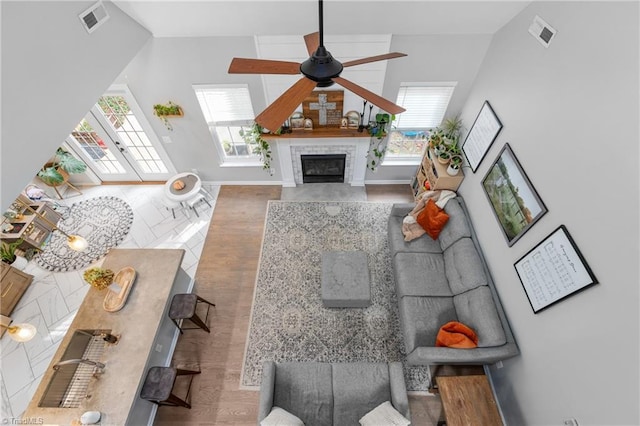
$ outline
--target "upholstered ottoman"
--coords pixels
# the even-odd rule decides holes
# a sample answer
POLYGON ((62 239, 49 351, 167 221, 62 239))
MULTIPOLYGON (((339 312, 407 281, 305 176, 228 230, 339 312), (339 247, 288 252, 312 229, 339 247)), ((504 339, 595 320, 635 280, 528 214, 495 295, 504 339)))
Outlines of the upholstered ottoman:
POLYGON ((321 298, 325 307, 334 308, 345 308, 349 307, 362 308, 369 306, 371 294, 367 254, 361 251, 336 251, 322 253, 321 298))

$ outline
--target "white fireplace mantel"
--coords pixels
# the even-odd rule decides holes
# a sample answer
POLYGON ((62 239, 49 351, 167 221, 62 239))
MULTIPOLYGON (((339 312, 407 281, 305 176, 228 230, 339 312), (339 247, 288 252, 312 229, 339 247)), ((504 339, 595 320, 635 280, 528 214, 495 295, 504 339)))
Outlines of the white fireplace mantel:
POLYGON ((294 187, 302 183, 301 155, 314 154, 346 154, 345 175, 345 182, 353 186, 364 186, 368 150, 370 139, 368 135, 361 137, 299 138, 294 137, 271 139, 269 141, 273 147, 275 145, 279 160, 283 187, 294 187))

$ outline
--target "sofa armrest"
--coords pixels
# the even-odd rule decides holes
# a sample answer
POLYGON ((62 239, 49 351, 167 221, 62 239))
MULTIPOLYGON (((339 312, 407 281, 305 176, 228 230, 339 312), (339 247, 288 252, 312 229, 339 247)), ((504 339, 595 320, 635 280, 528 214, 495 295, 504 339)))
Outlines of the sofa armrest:
POLYGON ((258 425, 262 420, 268 416, 273 406, 275 382, 276 366, 275 362, 271 361, 265 361, 263 365, 259 402, 258 419, 258 425))
POLYGON ((407 356, 407 361, 409 365, 422 365, 424 366, 436 364, 456 364, 469 365, 492 364, 498 361, 516 356, 519 352, 517 345, 513 342, 508 342, 502 346, 467 349, 460 349, 440 347, 418 347, 407 356))
POLYGON ((415 203, 397 203, 393 204, 390 216, 398 216, 403 217, 407 215, 408 213, 412 211, 415 206, 415 203))
POLYGON ((401 362, 389 362, 389 369, 390 390, 391 398, 391 403, 397 411, 409 420, 411 420, 410 416, 408 399, 402 364, 401 362))

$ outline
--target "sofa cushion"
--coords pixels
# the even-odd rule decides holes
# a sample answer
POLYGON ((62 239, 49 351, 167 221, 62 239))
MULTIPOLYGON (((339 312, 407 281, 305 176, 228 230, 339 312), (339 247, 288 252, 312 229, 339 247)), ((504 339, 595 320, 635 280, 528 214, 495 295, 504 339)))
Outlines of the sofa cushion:
POLYGON ((440 253, 442 252, 440 244, 437 240, 434 240, 425 235, 410 241, 405 241, 402 231, 402 223, 404 216, 390 216, 388 223, 388 236, 390 251, 392 256, 398 252, 417 252, 440 253))
POLYGON ((390 392, 389 368, 387 363, 340 363, 332 364, 333 389, 334 401, 333 426, 343 425, 348 426, 357 425, 360 418, 377 406, 385 401, 389 401, 391 397, 390 392))
POLYGON ((326 363, 305 362, 279 363, 276 370, 273 405, 280 407, 298 417, 307 425, 322 424, 331 425, 333 416, 333 390, 331 365, 326 363))
POLYGON ((436 337, 439 330, 442 325, 450 321, 458 321, 452 297, 423 297, 405 296, 398 301, 400 321, 404 335, 404 339, 407 355, 417 347, 421 346, 432 347, 435 345, 436 337))
POLYGON ((279 407, 273 407, 273 408, 267 417, 260 422, 260 426, 305 426, 304 424, 298 417, 279 407))
POLYGON ((450 246, 461 238, 466 237, 471 237, 471 232, 464 208, 462 208, 458 197, 449 200, 444 207, 445 212, 449 215, 449 219, 446 225, 442 230, 439 236, 439 242, 442 252, 450 246))
POLYGON ((386 401, 369 412, 359 420, 360 426, 408 426, 412 423, 407 419, 393 407, 390 401, 386 401))
POLYGON ((444 257, 445 271, 449 286, 453 294, 459 294, 477 287, 488 284, 484 268, 479 255, 471 239, 464 237, 457 241, 444 251, 444 257))
POLYGON ((490 290, 488 286, 482 286, 454 296, 453 299, 458 320, 474 330, 478 337, 478 347, 486 347, 499 346, 506 343, 506 337, 490 290))
POLYGON ((449 216, 443 209, 436 205, 432 199, 429 199, 426 204, 424 209, 419 213, 417 215, 416 220, 424 229, 427 234, 433 239, 437 239, 440 233, 449 220, 449 216))
POLYGON ((445 275, 445 263, 443 255, 438 253, 398 253, 393 260, 393 266, 395 275, 397 295, 399 299, 404 296, 453 296, 445 275))

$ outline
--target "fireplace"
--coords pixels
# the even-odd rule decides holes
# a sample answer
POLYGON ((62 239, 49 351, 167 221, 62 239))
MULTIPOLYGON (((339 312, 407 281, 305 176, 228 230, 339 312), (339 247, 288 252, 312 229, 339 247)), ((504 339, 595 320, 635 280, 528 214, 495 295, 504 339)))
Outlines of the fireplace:
POLYGON ((343 183, 345 175, 346 154, 327 154, 325 155, 301 155, 303 183, 319 183, 336 182, 343 183))

